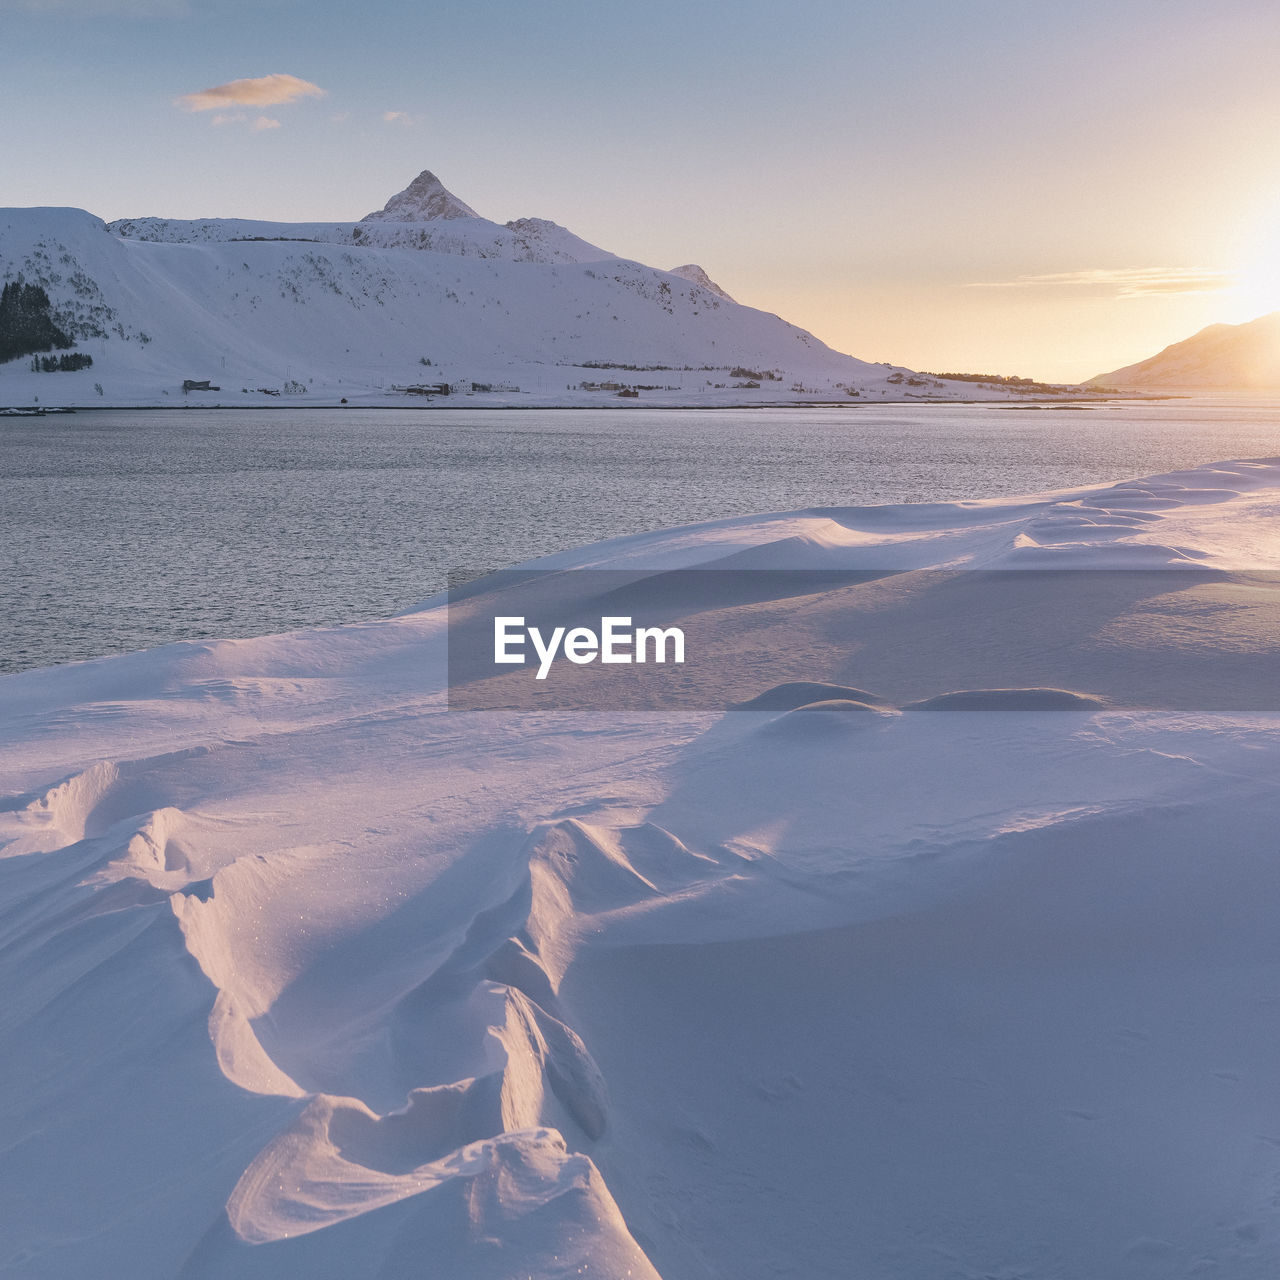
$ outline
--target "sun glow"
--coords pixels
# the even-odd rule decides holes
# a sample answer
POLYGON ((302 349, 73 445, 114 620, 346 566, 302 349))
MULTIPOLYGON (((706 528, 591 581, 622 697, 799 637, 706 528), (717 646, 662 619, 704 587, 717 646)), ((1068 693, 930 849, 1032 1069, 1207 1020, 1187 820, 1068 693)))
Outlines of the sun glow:
POLYGON ((1252 261, 1241 266, 1239 274, 1239 284, 1231 293, 1251 315, 1258 316, 1280 310, 1280 244, 1274 244, 1252 261))
POLYGON ((1236 308, 1249 319, 1280 310, 1280 191, 1275 191, 1260 203, 1253 216, 1243 221, 1236 239, 1237 246, 1235 274, 1237 283, 1228 293, 1236 308))

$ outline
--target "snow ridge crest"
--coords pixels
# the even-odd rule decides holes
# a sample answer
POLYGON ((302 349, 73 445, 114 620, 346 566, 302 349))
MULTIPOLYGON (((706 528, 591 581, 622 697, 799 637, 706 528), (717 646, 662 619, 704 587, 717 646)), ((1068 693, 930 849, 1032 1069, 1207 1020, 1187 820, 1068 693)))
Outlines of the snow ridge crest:
POLYGON ((369 213, 360 221, 420 222, 466 218, 476 219, 480 216, 474 210, 451 193, 431 171, 425 169, 406 188, 389 199, 382 210, 369 213))

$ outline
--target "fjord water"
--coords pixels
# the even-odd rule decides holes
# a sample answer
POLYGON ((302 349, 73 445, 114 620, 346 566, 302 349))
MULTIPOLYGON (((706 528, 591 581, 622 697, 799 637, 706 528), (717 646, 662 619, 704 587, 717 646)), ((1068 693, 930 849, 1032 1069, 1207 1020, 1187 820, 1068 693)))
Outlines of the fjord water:
POLYGON ((10 672, 189 639, 250 635, 388 616, 442 589, 448 572, 499 568, 596 540, 719 517, 818 506, 961 500, 1115 481, 1224 459, 1280 455, 1280 402, 1269 399, 1171 399, 1162 401, 1037 409, 970 405, 898 405, 748 410, 455 410, 106 411, 0 421, 0 671, 10 672))

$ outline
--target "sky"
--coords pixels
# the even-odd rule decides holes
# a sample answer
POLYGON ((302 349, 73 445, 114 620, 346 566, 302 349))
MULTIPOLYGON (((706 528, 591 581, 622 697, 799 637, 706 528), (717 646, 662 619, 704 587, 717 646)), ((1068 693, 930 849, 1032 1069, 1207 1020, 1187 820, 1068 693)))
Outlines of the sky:
POLYGON ((426 168, 487 218, 548 217, 617 254, 664 268, 696 261, 738 300, 783 315, 844 352, 937 372, 989 372, 1076 381, 1139 360, 1213 322, 1242 322, 1280 307, 1280 7, 1267 0, 1109 0, 932 0, 618 4, 611 0, 474 0, 446 5, 415 0, 0 0, 0 205, 74 205, 108 218, 149 215, 343 221, 364 216, 426 168))

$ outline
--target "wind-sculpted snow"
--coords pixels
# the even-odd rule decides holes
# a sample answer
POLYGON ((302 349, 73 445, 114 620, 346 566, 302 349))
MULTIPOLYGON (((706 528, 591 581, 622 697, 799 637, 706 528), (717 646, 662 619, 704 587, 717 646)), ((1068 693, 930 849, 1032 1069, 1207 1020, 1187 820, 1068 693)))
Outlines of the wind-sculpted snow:
POLYGON ((738 518, 588 547, 541 563, 594 608, 592 569, 608 566, 660 584, 677 568, 759 564, 772 573, 858 571, 857 580, 762 597, 727 588, 694 605, 740 661, 752 693, 732 710, 450 711, 443 600, 382 623, 243 641, 205 642, 6 677, 0 687, 0 1267, 17 1276, 348 1280, 880 1275, 929 1280, 996 1275, 1271 1278, 1280 1262, 1280 956, 1275 779, 1280 707, 1217 712, 1181 673, 1274 667, 1280 642, 1280 462, 1240 462, 1087 491, 917 507, 835 508, 738 518), (1093 642, 1074 682, 1045 680, 1055 648, 989 645, 1014 615, 981 616, 1019 582, 1051 609, 1063 575, 1018 572, 1035 547, 1084 566, 1119 566, 1097 612, 1052 612, 1093 642), (1159 653, 1185 656, 1143 711, 1118 696, 1159 653), (783 641, 801 654, 802 676, 780 677, 783 641))

